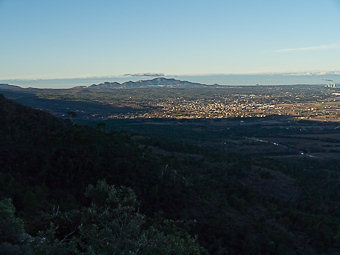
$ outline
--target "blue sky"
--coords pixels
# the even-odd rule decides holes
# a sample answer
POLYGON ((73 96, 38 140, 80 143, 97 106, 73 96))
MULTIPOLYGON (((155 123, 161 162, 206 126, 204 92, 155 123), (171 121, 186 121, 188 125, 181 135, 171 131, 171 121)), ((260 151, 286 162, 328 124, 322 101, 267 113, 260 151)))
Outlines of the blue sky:
POLYGON ((112 76, 133 73, 155 72, 176 75, 190 74, 233 73, 300 72, 309 71, 340 71, 340 0, 289 0, 283 1, 263 0, 259 1, 195 0, 62 0, 55 1, 37 0, 0 0, 0 79, 91 77, 89 76, 112 76))

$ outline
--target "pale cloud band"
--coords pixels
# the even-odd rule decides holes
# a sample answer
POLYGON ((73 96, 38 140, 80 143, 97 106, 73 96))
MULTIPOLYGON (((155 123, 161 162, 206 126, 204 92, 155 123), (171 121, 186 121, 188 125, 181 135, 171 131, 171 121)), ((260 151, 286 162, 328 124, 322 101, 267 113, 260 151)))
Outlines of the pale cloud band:
POLYGON ((328 45, 324 45, 314 46, 298 48, 286 48, 273 51, 279 53, 292 52, 311 51, 324 50, 334 49, 338 49, 340 48, 340 44, 330 44, 328 45))

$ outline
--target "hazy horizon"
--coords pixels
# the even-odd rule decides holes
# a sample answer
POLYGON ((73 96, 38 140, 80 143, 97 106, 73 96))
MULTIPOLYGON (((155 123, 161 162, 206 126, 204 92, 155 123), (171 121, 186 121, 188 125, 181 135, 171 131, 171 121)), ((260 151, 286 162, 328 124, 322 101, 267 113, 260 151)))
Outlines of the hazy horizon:
POLYGON ((52 88, 56 89, 61 88, 71 88, 77 86, 87 86, 104 82, 121 82, 153 79, 158 77, 171 78, 211 85, 215 84, 224 85, 234 85, 236 86, 241 85, 291 85, 306 84, 315 85, 325 85, 332 81, 336 83, 340 83, 340 73, 335 72, 333 73, 309 73, 298 74, 294 73, 264 74, 218 74, 196 75, 162 75, 158 76, 146 75, 114 76, 92 77, 59 78, 55 79, 8 79, 0 80, 0 84, 18 85, 24 88, 30 87, 39 88, 52 88))

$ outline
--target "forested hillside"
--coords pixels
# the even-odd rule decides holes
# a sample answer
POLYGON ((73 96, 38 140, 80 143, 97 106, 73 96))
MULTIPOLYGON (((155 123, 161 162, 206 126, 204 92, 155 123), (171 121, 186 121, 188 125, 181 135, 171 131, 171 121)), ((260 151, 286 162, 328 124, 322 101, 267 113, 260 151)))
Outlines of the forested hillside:
POLYGON ((16 104, 0 97, 0 137, 1 141, 0 162, 1 167, 0 178, 0 254, 180 254, 201 254, 201 249, 193 237, 187 234, 182 223, 165 219, 161 216, 154 218, 150 204, 156 195, 150 188, 158 184, 160 161, 150 155, 146 150, 142 149, 124 134, 118 133, 105 134, 97 130, 74 125, 69 121, 62 121, 46 113, 16 104), (140 211, 142 207, 148 208, 149 218, 140 211), (133 187, 138 195, 138 199, 134 191, 121 185, 133 187), (144 203, 138 202, 141 197, 145 198, 144 203))
POLYGON ((47 113, 17 104, 0 96, 0 254, 72 254, 314 254, 335 254, 340 251, 340 190, 339 161, 319 162, 306 159, 302 161, 286 163, 260 157, 247 157, 237 153, 223 154, 218 150, 196 149, 194 155, 186 152, 180 138, 172 143, 152 140, 152 147, 147 141, 120 131, 104 132, 101 127, 93 128, 77 125, 69 120, 61 120, 47 113))

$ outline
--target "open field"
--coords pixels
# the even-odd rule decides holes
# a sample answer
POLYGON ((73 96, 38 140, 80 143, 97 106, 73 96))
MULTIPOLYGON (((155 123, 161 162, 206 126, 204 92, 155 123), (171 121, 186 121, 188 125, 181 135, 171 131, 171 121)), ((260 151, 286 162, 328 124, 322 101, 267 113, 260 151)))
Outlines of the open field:
MULTIPOLYGON (((246 155, 255 155, 281 159, 290 159, 294 160, 298 159, 327 160, 338 159, 340 154, 340 127, 339 123, 332 122, 302 121, 293 120, 288 117, 279 116, 265 118, 245 118, 223 119, 181 120, 154 119, 144 120, 140 119, 134 120, 109 120, 102 122, 106 129, 123 130, 131 132, 133 134, 141 134, 146 143, 159 146, 167 151, 171 146, 178 147, 182 147, 185 152, 193 152, 202 150, 213 151, 226 155, 230 153, 238 153, 246 155), (152 144, 152 137, 162 138, 163 144, 152 144)), ((94 126, 99 122, 83 121, 79 122, 94 126)))

